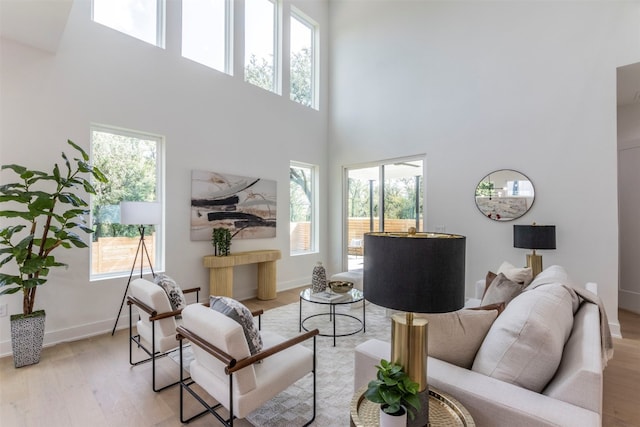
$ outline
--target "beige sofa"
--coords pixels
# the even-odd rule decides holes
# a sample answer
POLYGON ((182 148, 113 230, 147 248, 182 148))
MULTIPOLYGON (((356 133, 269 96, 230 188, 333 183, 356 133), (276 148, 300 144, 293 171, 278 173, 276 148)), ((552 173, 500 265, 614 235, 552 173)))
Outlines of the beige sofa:
MULTIPOLYGON (((477 426, 556 426, 571 427, 600 426, 602 411, 602 371, 607 359, 602 356, 600 306, 580 298, 580 304, 574 314, 569 336, 562 351, 559 365, 551 379, 541 391, 537 392, 470 369, 466 369, 432 357, 427 357, 428 384, 448 393, 461 402, 473 416, 477 426)), ((375 376, 375 366, 381 358, 388 359, 390 355, 390 343, 378 340, 370 340, 358 346, 355 352, 355 367, 354 389, 360 388, 375 376)), ((561 267, 555 266, 555 270, 547 273, 543 280, 566 282, 570 280, 561 267)), ((586 288, 595 294, 598 286, 591 282, 586 288)), ((516 300, 515 298, 499 317, 504 315, 516 300)), ((497 319, 491 328, 496 327, 497 319)))

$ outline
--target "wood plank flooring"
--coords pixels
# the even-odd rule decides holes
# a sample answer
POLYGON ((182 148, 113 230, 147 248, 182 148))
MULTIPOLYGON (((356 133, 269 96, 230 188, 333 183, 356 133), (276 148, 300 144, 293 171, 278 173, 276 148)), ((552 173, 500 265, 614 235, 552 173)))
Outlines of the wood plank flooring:
MULTIPOLYGON (((151 391, 151 364, 131 368, 128 363, 128 330, 117 331, 114 337, 108 334, 79 341, 60 344, 43 350, 41 363, 15 370, 11 357, 0 358, 0 423, 1 427, 43 426, 52 427, 89 426, 157 426, 162 427, 179 426, 179 390, 177 386, 158 393, 151 391)), ((640 426, 640 322, 640 315, 621 310, 619 316, 624 338, 614 340, 615 354, 604 373, 603 426, 622 427, 640 426)), ((298 301, 299 289, 279 292, 277 299, 269 301, 249 300, 243 302, 251 309, 261 308, 265 310, 298 301)), ((177 376, 176 364, 165 358, 158 363, 158 384, 165 384, 177 376)), ((219 425, 212 417, 205 416, 189 424, 194 426, 219 425)), ((200 408, 192 404, 185 410, 190 414, 200 408)))

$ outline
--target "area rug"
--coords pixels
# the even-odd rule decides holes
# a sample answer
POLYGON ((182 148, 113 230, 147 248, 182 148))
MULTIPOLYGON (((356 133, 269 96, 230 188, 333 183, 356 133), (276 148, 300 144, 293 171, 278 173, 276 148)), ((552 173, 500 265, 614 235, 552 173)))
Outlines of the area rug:
MULTIPOLYGON (((315 426, 350 426, 350 404, 353 396, 354 358, 354 350, 357 345, 369 339, 376 338, 386 341, 390 340, 390 319, 385 314, 385 309, 368 303, 366 309, 366 332, 361 331, 355 334, 337 338, 335 348, 332 337, 317 337, 317 373, 316 378, 317 394, 315 426)), ((312 376, 308 375, 252 413, 246 418, 254 427, 277 427, 302 426, 311 416, 312 376)), ((295 303, 266 311, 262 317, 262 329, 274 331, 287 338, 299 334, 299 303, 295 303)), ((315 316, 304 322, 306 329, 318 328, 322 334, 331 334, 333 325, 327 316, 315 316)), ((337 316, 336 331, 338 335, 352 332, 360 327, 357 321, 349 317, 337 316)), ((303 318, 316 314, 328 312, 328 306, 303 302, 302 311, 303 318)), ((336 306, 336 312, 362 318, 362 307, 336 306)), ((307 341, 303 345, 312 348, 312 341, 307 341)), ((184 354, 189 357, 190 348, 184 354)))

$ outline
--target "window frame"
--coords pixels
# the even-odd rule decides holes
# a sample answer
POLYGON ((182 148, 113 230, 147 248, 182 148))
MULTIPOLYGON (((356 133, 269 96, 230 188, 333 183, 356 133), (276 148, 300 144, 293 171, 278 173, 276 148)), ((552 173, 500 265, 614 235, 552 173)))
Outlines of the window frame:
MULTIPOLYGON (((161 207, 161 223, 155 226, 156 233, 155 240, 155 256, 152 262, 154 272, 163 272, 165 269, 165 206, 164 202, 165 196, 165 187, 164 182, 166 174, 164 158, 164 154, 166 145, 165 137, 158 134, 101 124, 91 124, 89 136, 92 162, 95 162, 94 146, 93 141, 93 132, 98 132, 109 133, 126 137, 148 140, 152 140, 156 142, 156 163, 155 167, 156 171, 156 198, 155 202, 159 203, 161 207)), ((129 268, 115 272, 99 273, 94 274, 92 270, 94 253, 93 248, 90 244, 89 257, 90 255, 89 270, 89 278, 90 282, 116 278, 126 277, 131 273, 131 269, 129 268)), ((89 221, 93 226, 94 208, 95 204, 94 197, 90 196, 90 212, 89 221)), ((147 274, 151 273, 151 269, 145 266, 143 270, 143 274, 147 274)), ((133 267, 139 272, 139 265, 133 267)))
POLYGON ((94 22, 112 29, 126 35, 161 48, 165 50, 166 44, 166 0, 156 0, 156 14, 155 21, 156 26, 155 43, 141 38, 136 35, 129 33, 105 23, 95 20, 95 0, 91 0, 91 20, 94 22))
POLYGON ((223 60, 224 64, 221 70, 215 67, 184 55, 184 26, 185 28, 184 12, 182 16, 181 29, 182 36, 181 45, 181 56, 186 59, 193 61, 207 67, 224 73, 229 75, 233 75, 233 42, 234 30, 233 23, 234 9, 233 0, 224 0, 224 15, 223 19, 224 25, 224 37, 223 50, 224 48, 223 60))
POLYGON ((267 90, 278 95, 282 95, 282 50, 281 46, 282 32, 282 3, 278 0, 254 0, 257 1, 265 1, 273 4, 273 24, 272 39, 273 57, 272 70, 273 74, 270 90, 257 85, 252 82, 247 80, 246 72, 247 68, 247 25, 246 2, 244 13, 244 50, 243 67, 244 81, 262 89, 267 90))
MULTIPOLYGON (((310 209, 309 250, 298 250, 294 251, 290 246, 290 256, 296 256, 310 254, 319 252, 319 195, 319 183, 320 179, 319 172, 319 166, 314 164, 292 160, 289 163, 289 168, 298 168, 309 169, 311 173, 311 185, 310 183, 311 192, 310 209)), ((289 191, 289 209, 291 213, 292 202, 291 198, 291 194, 289 191)), ((291 179, 289 179, 289 183, 291 184, 291 179)), ((291 214, 289 216, 291 219, 291 214)))
POLYGON ((319 25, 307 15, 294 6, 291 6, 290 13, 290 21, 289 25, 290 29, 289 38, 289 86, 290 94, 289 98, 294 102, 299 103, 296 101, 291 99, 291 86, 292 82, 291 71, 291 20, 294 19, 311 30, 311 84, 310 93, 311 91, 311 102, 309 107, 319 111, 318 95, 319 85, 318 80, 319 72, 318 68, 319 64, 319 58, 318 54, 319 48, 319 25))

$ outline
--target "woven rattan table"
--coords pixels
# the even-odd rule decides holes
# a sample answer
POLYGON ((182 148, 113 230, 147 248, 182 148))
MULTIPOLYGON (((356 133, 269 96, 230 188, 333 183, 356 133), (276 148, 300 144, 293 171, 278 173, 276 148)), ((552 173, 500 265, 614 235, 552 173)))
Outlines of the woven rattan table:
MULTIPOLYGON (((429 389, 429 426, 438 427, 458 426, 469 427, 475 427, 475 423, 471 415, 462 404, 449 395, 431 387, 429 389)), ((379 415, 380 405, 369 401, 364 398, 365 385, 355 393, 351 403, 351 427, 374 427, 379 425, 379 415)))

